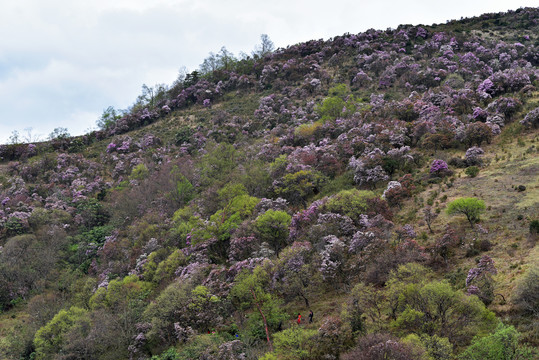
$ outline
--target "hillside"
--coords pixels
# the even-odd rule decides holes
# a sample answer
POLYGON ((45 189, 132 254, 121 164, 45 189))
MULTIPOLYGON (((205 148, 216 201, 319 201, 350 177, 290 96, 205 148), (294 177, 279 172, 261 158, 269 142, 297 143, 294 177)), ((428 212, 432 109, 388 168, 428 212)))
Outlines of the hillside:
POLYGON ((539 341, 539 255, 536 245, 539 233, 539 8, 528 8, 428 26, 403 25, 396 29, 374 30, 311 41, 238 59, 223 51, 205 60, 200 70, 179 77, 171 86, 147 87, 126 113, 109 108, 99 121, 100 130, 76 138, 58 134, 51 142, 0 145, 0 359, 534 359, 539 341))

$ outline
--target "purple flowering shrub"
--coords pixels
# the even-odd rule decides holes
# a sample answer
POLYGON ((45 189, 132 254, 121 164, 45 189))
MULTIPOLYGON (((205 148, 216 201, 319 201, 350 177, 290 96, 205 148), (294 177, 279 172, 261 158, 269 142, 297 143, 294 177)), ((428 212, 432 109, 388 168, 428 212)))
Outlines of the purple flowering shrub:
POLYGON ((437 159, 433 160, 433 161, 430 166, 430 170, 429 171, 432 176, 443 177, 449 175, 451 172, 447 164, 444 160, 437 159))
POLYGON ((482 156, 484 153, 483 149, 479 147, 474 146, 466 150, 465 159, 466 164, 469 166, 478 166, 482 165, 482 156))
POLYGON ((528 113, 520 123, 528 127, 538 128, 539 126, 539 107, 532 110, 528 113))
POLYGON ((487 255, 483 255, 479 261, 476 267, 470 269, 466 278, 466 286, 468 290, 468 294, 478 296, 487 306, 494 300, 493 283, 492 275, 497 275, 497 270, 492 259, 487 255))

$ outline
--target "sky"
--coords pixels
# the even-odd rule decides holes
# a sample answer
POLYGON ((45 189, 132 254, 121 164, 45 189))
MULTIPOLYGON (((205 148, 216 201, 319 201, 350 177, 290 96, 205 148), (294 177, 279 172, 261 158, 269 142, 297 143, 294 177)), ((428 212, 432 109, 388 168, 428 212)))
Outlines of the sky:
POLYGON ((444 1, 422 0, 395 1, 337 0, 330 1, 306 0, 92 0, 0 0, 0 143, 7 143, 15 130, 23 141, 45 140, 55 128, 67 128, 70 135, 80 135, 96 129, 96 122, 107 107, 126 109, 134 103, 144 84, 151 87, 160 84, 171 85, 178 76, 180 69, 196 70, 210 52, 218 52, 223 45, 237 57, 241 51, 250 54, 260 42, 260 34, 267 34, 277 47, 284 47, 313 39, 326 39, 346 33, 359 33, 370 28, 379 29, 396 28, 399 24, 427 25, 494 12, 513 10, 523 7, 539 7, 539 0, 460 0, 444 1))

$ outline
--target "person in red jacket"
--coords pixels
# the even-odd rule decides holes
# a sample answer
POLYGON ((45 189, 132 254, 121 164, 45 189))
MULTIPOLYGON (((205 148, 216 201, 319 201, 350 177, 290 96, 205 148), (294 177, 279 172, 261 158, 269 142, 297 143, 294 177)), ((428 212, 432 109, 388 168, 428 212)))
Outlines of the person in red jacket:
POLYGON ((302 314, 298 313, 297 324, 300 325, 301 321, 301 315, 302 314))

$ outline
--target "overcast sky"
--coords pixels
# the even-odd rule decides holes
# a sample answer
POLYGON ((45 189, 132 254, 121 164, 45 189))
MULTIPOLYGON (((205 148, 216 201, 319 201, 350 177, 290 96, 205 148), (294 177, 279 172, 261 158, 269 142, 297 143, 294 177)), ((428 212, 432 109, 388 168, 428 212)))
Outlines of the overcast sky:
POLYGON ((249 54, 259 42, 261 34, 267 34, 278 48, 313 39, 325 39, 345 33, 358 33, 370 28, 380 29, 395 28, 400 24, 423 24, 444 23, 448 20, 528 6, 539 7, 539 0, 463 0, 443 1, 423 0, 367 1, 269 0, 41 0, 0 0, 0 143, 5 143, 15 129, 24 138, 30 136, 45 139, 52 130, 59 127, 67 128, 72 135, 83 134, 92 129, 105 108, 111 105, 118 109, 127 109, 141 92, 141 85, 170 84, 177 78, 179 69, 184 66, 190 71, 196 70, 210 51, 217 52, 223 46, 236 55, 241 51, 249 54))

